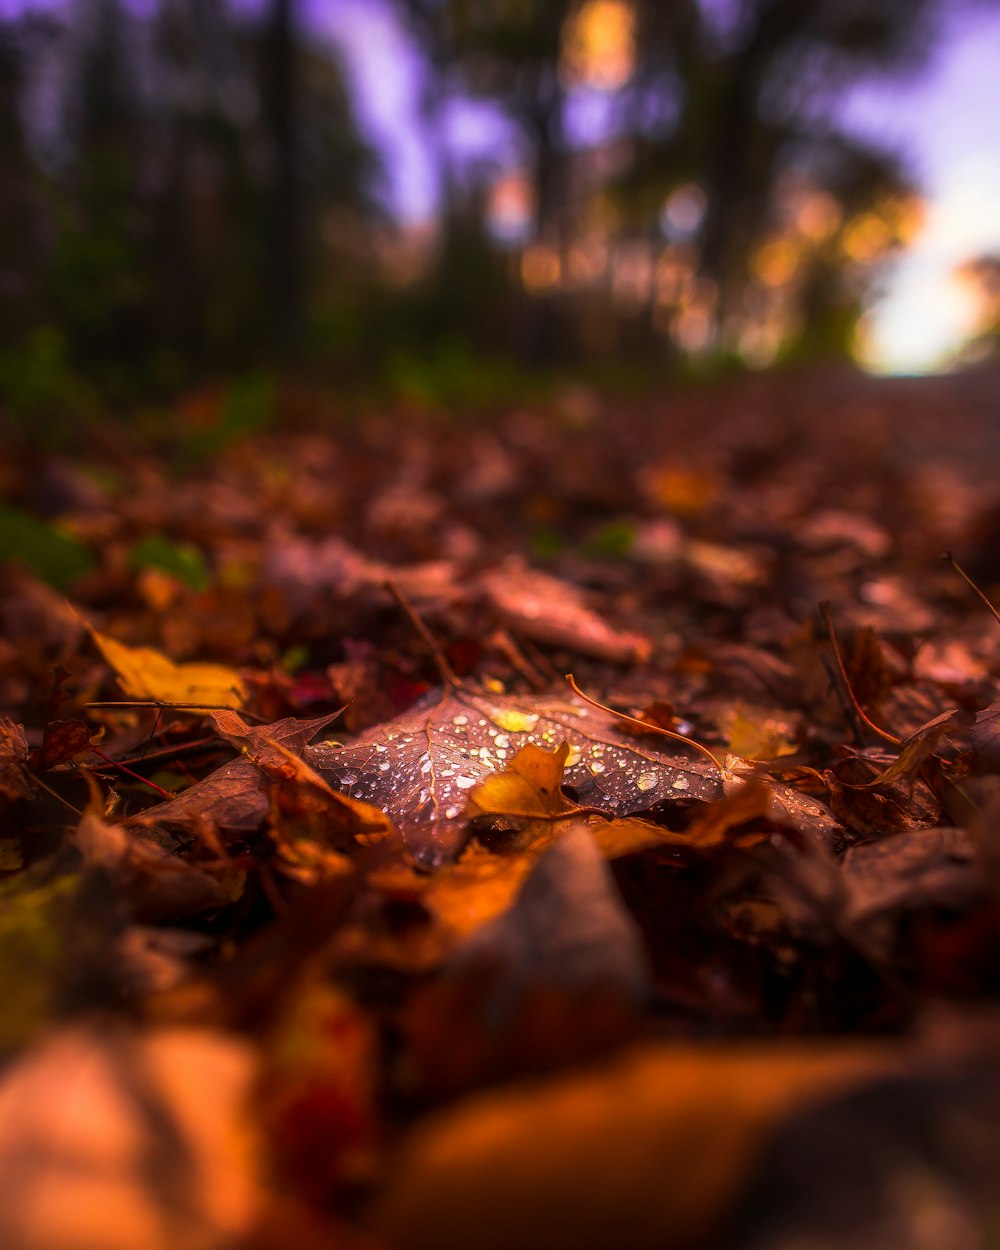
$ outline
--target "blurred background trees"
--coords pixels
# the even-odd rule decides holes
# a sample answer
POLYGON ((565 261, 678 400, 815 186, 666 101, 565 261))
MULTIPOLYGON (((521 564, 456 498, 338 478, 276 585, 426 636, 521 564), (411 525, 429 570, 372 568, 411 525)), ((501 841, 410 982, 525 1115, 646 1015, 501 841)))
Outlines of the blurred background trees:
POLYGON ((861 74, 899 74, 918 68, 933 44, 945 0, 555 0, 397 0, 390 6, 422 68, 422 122, 436 156, 440 206, 433 222, 401 223, 380 194, 381 156, 361 136, 336 37, 337 22, 357 20, 357 10, 336 0, 265 0, 255 5, 220 0, 70 0, 43 8, 8 6, 0 23, 0 328, 0 389, 8 406, 27 412, 56 403, 137 403, 205 378, 293 361, 348 376, 386 372, 418 386, 422 362, 438 360, 473 384, 483 354, 531 364, 640 360, 676 369, 691 361, 738 360, 755 368, 795 356, 846 355, 866 296, 892 254, 920 227, 920 199, 896 155, 864 146, 837 126, 837 96, 861 74), (449 118, 472 105, 493 118, 507 140, 470 161, 449 142, 449 118))

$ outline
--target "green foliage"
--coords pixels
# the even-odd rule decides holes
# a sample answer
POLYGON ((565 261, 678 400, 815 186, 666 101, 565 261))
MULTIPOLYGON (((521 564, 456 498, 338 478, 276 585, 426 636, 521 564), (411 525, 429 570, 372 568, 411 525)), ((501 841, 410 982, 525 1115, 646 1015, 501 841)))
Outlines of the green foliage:
POLYGON ((189 435, 185 444, 185 453, 196 459, 211 457, 248 435, 264 431, 271 421, 274 411, 275 389, 273 377, 264 373, 251 373, 237 379, 231 386, 216 421, 208 426, 189 435))
POLYGON ((93 414, 96 408, 96 399, 92 389, 71 362, 68 343, 62 331, 47 323, 32 330, 20 345, 0 351, 0 402, 7 411, 14 427, 33 441, 51 446, 64 441, 77 419, 93 414))
POLYGON ((0 550, 6 557, 20 560, 43 580, 63 590, 94 566, 94 557, 89 548, 73 536, 54 526, 45 523, 19 510, 3 506, 0 510, 0 550))
POLYGON ((634 526, 625 520, 618 520, 609 523, 592 536, 584 545, 585 554, 618 558, 627 556, 631 551, 635 538, 634 526))
POLYGON ((137 544, 130 553, 129 564, 132 569, 155 568, 165 571, 195 590, 205 590, 209 583, 209 575, 202 553, 189 543, 175 543, 159 535, 151 535, 137 544))
POLYGON ((3 1003, 0 1013, 0 1054, 8 1052, 32 1037, 47 1023, 53 1009, 54 990, 62 962, 65 958, 66 910, 76 892, 78 881, 74 875, 53 876, 48 865, 41 865, 0 882, 0 977, 4 986, 3 1003))

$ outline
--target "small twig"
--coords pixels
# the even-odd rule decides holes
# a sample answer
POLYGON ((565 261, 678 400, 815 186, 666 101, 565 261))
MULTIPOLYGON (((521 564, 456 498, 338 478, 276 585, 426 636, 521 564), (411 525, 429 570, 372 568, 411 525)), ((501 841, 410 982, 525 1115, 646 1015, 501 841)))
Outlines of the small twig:
POLYGON ((125 765, 113 759, 97 748, 92 746, 90 750, 106 763, 111 766, 152 789, 167 800, 172 800, 175 796, 149 779, 143 777, 125 765))
POLYGON ((157 700, 135 700, 131 701, 92 701, 83 705, 88 708, 150 708, 197 712, 218 711, 237 711, 241 717, 265 724, 266 718, 242 708, 235 709, 230 705, 215 705, 197 702, 173 702, 157 700))
POLYGON ((869 729, 884 740, 896 746, 900 746, 903 740, 879 726, 871 720, 859 703, 855 694, 848 675, 833 622, 829 602, 819 603, 819 610, 826 626, 836 662, 838 671, 846 693, 856 714, 869 729))
POLYGON ((218 737, 206 737, 187 742, 177 743, 132 758, 128 758, 119 762, 128 765, 147 763, 200 752, 210 749, 219 749, 227 746, 218 737))
POLYGON ((70 810, 78 817, 82 817, 84 812, 76 807, 45 782, 42 778, 33 773, 32 778, 33 783, 39 786, 47 793, 70 810))
POLYGON ((722 766, 712 753, 709 748, 689 737, 621 712, 607 706, 588 695, 579 688, 572 674, 566 674, 565 679, 574 693, 590 705, 614 716, 619 719, 627 721, 640 727, 645 731, 661 735, 695 749, 708 758, 715 768, 722 772, 722 766))
POLYGON ((943 552, 943 558, 947 561, 951 568, 975 593, 997 621, 1000 623, 1000 612, 983 591, 971 578, 957 562, 950 551, 943 552))
POLYGON ((821 655, 820 659, 829 679, 830 686, 835 693, 845 717, 851 726, 857 745, 862 748, 866 745, 862 728, 862 722, 853 704, 844 689, 844 683, 840 680, 832 662, 827 655, 821 655))
POLYGON ((391 594, 411 624, 420 636, 434 661, 444 685, 453 689, 460 687, 462 683, 448 661, 442 649, 400 587, 388 577, 384 582, 385 589, 391 594))

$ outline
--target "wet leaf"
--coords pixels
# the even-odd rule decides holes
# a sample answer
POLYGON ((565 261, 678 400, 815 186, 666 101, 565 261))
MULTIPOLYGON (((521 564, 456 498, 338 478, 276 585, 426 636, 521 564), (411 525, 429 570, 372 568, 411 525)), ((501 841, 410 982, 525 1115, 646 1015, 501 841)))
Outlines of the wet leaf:
POLYGON ((465 820, 470 792, 490 775, 505 768, 519 750, 528 745, 550 750, 565 741, 568 747, 563 781, 576 803, 623 816, 680 800, 716 798, 722 792, 719 776, 705 760, 689 754, 660 752, 657 745, 637 741, 621 731, 617 718, 562 692, 538 698, 480 694, 459 689, 432 695, 401 716, 371 730, 346 745, 319 744, 306 749, 303 757, 342 791, 385 810, 409 842, 433 856, 447 854, 465 820))
POLYGON ((244 684, 236 671, 222 665, 206 663, 176 664, 153 647, 129 647, 92 628, 91 635, 108 664, 112 667, 124 692, 132 699, 186 705, 193 711, 206 711, 213 707, 240 708, 246 697, 244 684))

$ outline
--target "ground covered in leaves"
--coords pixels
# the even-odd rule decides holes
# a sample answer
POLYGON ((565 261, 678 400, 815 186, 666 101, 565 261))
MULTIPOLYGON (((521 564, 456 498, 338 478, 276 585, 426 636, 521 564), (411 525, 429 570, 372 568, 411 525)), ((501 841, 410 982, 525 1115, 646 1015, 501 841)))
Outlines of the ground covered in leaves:
POLYGON ((341 410, 334 401, 288 391, 269 431, 234 438, 220 394, 193 395, 173 414, 168 438, 105 429, 71 455, 8 443, 0 470, 0 976, 1 1245, 11 1250, 263 1250, 549 1247, 985 1247, 993 1244, 1000 1217, 1000 626, 942 555, 947 548, 986 592, 1000 585, 1000 392, 996 375, 907 382, 807 375, 623 403, 582 391, 491 415, 341 410))

